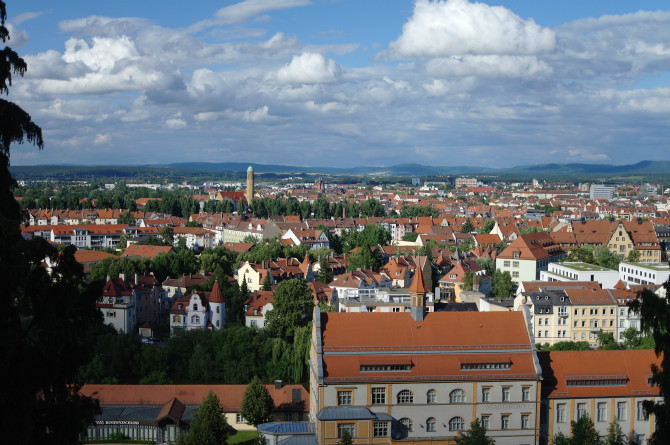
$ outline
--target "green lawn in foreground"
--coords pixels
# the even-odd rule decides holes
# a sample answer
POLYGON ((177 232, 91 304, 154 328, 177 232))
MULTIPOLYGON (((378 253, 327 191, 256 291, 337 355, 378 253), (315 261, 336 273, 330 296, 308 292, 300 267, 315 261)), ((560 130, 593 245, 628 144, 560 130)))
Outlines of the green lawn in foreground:
POLYGON ((258 435, 257 431, 238 431, 237 433, 229 438, 227 442, 228 445, 252 445, 256 439, 258 435))

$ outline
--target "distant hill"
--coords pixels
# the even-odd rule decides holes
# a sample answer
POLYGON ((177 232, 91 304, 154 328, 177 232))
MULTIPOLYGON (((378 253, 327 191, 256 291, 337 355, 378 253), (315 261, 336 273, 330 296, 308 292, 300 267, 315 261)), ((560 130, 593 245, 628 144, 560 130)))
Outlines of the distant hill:
POLYGON ((324 167, 304 167, 287 165, 232 162, 220 163, 196 162, 138 166, 86 166, 66 165, 11 166, 10 170, 15 177, 19 179, 46 177, 61 179, 71 179, 75 177, 108 177, 131 178, 143 176, 158 177, 188 175, 196 175, 200 172, 210 175, 222 175, 230 177, 243 177, 249 165, 253 166, 255 172, 269 176, 280 175, 299 175, 314 174, 364 176, 396 176, 400 177, 415 176, 464 175, 533 176, 567 177, 585 175, 637 175, 670 174, 670 161, 650 161, 646 160, 629 165, 589 164, 583 163, 526 165, 501 169, 473 166, 429 166, 418 164, 401 164, 387 167, 379 166, 363 166, 348 168, 324 167))

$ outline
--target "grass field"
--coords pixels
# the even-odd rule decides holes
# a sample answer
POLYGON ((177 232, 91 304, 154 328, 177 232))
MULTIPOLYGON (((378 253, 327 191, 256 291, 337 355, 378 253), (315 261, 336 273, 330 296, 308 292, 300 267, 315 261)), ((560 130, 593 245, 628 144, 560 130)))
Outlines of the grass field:
POLYGON ((257 431, 238 431, 237 433, 229 438, 227 442, 228 445, 252 445, 255 441, 258 435, 257 431))

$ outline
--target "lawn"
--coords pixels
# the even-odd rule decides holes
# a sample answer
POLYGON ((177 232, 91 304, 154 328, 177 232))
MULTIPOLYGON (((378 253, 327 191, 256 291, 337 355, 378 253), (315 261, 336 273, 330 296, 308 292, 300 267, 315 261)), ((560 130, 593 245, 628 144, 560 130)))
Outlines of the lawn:
POLYGON ((252 445, 257 438, 258 434, 256 431, 238 431, 237 433, 229 438, 227 442, 228 445, 252 445))

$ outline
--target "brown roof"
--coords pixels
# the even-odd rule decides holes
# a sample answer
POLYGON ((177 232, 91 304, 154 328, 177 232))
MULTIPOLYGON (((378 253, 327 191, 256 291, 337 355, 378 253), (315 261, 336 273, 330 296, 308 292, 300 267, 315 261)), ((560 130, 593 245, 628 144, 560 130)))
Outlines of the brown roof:
POLYGON ((121 256, 124 257, 137 257, 153 259, 159 254, 164 253, 175 253, 171 246, 156 246, 152 245, 132 244, 125 249, 121 256))
MULTIPOLYGON (((185 405, 199 405, 207 396, 210 390, 218 396, 222 403, 224 412, 240 412, 241 404, 246 385, 97 385, 84 385, 80 391, 82 395, 98 399, 101 405, 163 405, 176 398, 185 405)), ((309 411, 309 397, 307 391, 300 385, 286 385, 276 390, 274 385, 265 385, 273 399, 277 410, 282 411, 309 411), (302 403, 293 405, 293 389, 300 389, 302 403)))
POLYGON ((634 394, 641 396, 659 395, 659 388, 650 386, 647 377, 651 374, 650 365, 654 363, 660 366, 660 359, 656 357, 653 350, 618 350, 602 351, 563 351, 541 352, 537 354, 543 370, 544 380, 542 385, 543 397, 554 398, 603 397, 630 396, 634 394), (597 385, 597 380, 607 380, 607 378, 617 378, 626 384, 597 385), (579 385, 572 385, 567 382, 575 380, 583 382, 579 385), (589 380, 595 384, 583 386, 589 380))
POLYGON ((422 267, 416 267, 416 271, 412 282, 408 289, 411 294, 420 294, 425 296, 429 291, 425 283, 423 276, 422 267))
POLYGON ((218 281, 219 280, 216 280, 213 286, 208 299, 210 303, 222 303, 225 301, 222 294, 218 281))
POLYGON ((103 251, 81 250, 76 250, 74 254, 75 260, 79 263, 87 263, 100 262, 107 258, 116 256, 110 253, 103 251))

